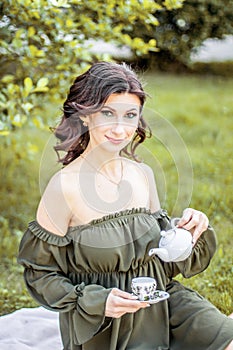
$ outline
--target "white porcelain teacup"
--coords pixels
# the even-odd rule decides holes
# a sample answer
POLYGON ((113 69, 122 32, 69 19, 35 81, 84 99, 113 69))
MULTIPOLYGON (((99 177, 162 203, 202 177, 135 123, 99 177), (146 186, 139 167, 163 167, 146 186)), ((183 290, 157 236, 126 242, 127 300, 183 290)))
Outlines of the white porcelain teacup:
POLYGON ((134 294, 137 295, 139 300, 142 301, 147 301, 153 298, 155 292, 157 287, 157 283, 155 279, 150 277, 137 277, 132 279, 131 287, 134 294))

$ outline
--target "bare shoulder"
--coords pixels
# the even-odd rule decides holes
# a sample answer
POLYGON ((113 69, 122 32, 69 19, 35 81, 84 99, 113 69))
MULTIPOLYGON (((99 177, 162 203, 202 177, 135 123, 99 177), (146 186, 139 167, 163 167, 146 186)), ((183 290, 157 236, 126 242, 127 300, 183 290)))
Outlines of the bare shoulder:
POLYGON ((154 174, 152 168, 148 165, 146 163, 140 162, 141 163, 137 163, 140 168, 141 166, 141 169, 143 169, 147 175, 151 177, 151 176, 154 177, 154 174))
POLYGON ((153 171, 150 166, 146 164, 141 162, 137 162, 137 161, 126 158, 124 158, 124 162, 128 163, 127 164, 127 169, 130 171, 136 171, 142 175, 146 180, 148 182, 149 182, 154 179, 154 176, 153 171))
POLYGON ((137 167, 137 169, 139 169, 144 175, 145 176, 146 176, 148 182, 152 182, 151 181, 155 183, 154 178, 154 174, 152 168, 148 165, 146 163, 133 161, 131 160, 132 165, 137 167))
POLYGON ((147 171, 152 171, 152 170, 149 165, 145 164, 146 163, 136 161, 128 158, 122 157, 123 161, 127 162, 127 166, 130 166, 147 171))
POLYGON ((48 184, 42 196, 38 207, 37 214, 37 220, 42 227, 51 232, 58 235, 64 235, 67 231, 68 226, 72 216, 72 205, 71 207, 70 202, 71 184, 70 186, 72 174, 73 173, 65 172, 61 170, 54 175, 53 175, 48 184))
POLYGON ((44 192, 45 193, 49 191, 56 191, 58 188, 61 182, 62 176, 62 170, 60 170, 54 174, 50 179, 48 183, 44 192))
POLYGON ((75 177, 78 175, 76 173, 72 171, 65 168, 63 169, 62 169, 53 175, 49 181, 47 186, 46 189, 47 192, 54 192, 54 190, 57 194, 60 191, 64 192, 65 191, 69 189, 70 185, 71 182, 75 181, 75 177))

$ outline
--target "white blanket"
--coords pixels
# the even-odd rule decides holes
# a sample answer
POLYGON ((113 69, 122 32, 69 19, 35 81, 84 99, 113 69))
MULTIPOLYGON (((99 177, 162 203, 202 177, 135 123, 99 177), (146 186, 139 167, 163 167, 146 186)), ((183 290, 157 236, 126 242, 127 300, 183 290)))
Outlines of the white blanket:
POLYGON ((0 317, 0 350, 59 350, 63 349, 59 329, 58 313, 47 310, 41 306, 37 308, 24 308, 0 317))

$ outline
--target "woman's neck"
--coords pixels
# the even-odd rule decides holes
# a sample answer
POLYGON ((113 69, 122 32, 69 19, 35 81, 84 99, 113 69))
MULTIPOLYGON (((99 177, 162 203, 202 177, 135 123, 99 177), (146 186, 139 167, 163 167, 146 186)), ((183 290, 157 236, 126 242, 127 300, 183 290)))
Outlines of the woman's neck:
POLYGON ((121 165, 122 159, 118 153, 107 152, 106 150, 101 150, 101 152, 96 151, 98 150, 92 151, 94 150, 87 148, 83 153, 81 156, 88 162, 92 165, 93 168, 100 170, 105 173, 111 176, 117 175, 119 173, 119 169, 123 166, 121 165))

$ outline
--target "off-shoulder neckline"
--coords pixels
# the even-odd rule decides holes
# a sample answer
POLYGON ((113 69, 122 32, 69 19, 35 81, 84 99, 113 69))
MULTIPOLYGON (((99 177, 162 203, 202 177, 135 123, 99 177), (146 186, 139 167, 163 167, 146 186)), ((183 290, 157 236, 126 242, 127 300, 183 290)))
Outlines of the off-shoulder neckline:
POLYGON ((36 233, 37 232, 44 233, 53 237, 57 239, 61 239, 64 243, 71 240, 70 239, 69 234, 71 234, 75 231, 79 231, 87 227, 95 226, 99 224, 103 223, 122 218, 123 217, 129 216, 133 215, 138 214, 138 215, 143 214, 153 215, 155 218, 164 217, 167 215, 167 211, 164 209, 160 209, 154 212, 151 212, 151 210, 147 208, 143 207, 139 207, 137 208, 127 209, 100 217, 101 218, 94 219, 89 222, 88 223, 74 226, 69 226, 65 235, 64 236, 53 233, 53 232, 46 229, 36 220, 33 221, 29 223, 29 227, 32 231, 36 233))
POLYGON ((139 208, 135 208, 127 209, 123 210, 109 214, 107 214, 99 218, 93 219, 89 222, 88 223, 79 225, 71 226, 68 227, 68 232, 75 231, 73 230, 79 229, 84 227, 93 226, 116 219, 127 216, 137 214, 151 214, 151 210, 147 208, 143 207, 137 207, 139 208))

